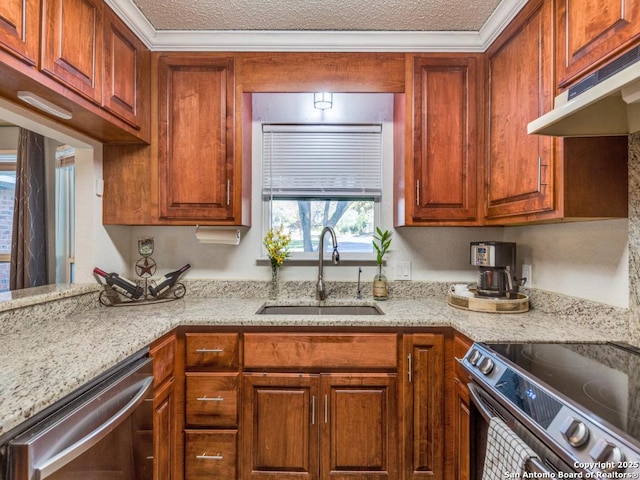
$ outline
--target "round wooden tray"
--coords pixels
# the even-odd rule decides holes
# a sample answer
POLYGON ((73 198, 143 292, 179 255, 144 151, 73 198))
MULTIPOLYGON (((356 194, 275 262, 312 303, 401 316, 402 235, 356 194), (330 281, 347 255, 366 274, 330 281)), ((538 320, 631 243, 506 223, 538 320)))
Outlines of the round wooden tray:
MULTIPOLYGON (((457 295, 449 291, 447 298, 448 303, 453 307, 472 311, 492 313, 523 313, 529 311, 529 300, 528 296, 520 293, 516 294, 516 298, 501 298, 481 297, 476 295, 472 296, 457 295)), ((469 292, 474 292, 470 288, 469 292)))

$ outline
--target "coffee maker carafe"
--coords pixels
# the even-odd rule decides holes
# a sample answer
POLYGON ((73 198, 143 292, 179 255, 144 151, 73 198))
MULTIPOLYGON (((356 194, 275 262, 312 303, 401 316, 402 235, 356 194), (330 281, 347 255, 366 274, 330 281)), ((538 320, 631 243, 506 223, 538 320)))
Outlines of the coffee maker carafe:
POLYGON ((516 281, 515 271, 516 253, 516 244, 509 242, 498 242, 490 241, 488 242, 471 242, 471 264, 479 267, 479 271, 477 285, 477 295, 488 297, 505 297, 509 298, 513 294, 517 293, 518 287, 516 281))

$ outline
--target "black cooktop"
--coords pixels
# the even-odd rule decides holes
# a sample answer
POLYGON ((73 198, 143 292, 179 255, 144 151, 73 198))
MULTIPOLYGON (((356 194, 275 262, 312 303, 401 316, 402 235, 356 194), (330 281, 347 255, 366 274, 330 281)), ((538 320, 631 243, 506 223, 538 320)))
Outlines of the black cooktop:
POLYGON ((640 350, 625 344, 604 343, 600 344, 588 343, 554 344, 513 343, 511 344, 487 344, 487 346, 516 365, 530 376, 544 383, 586 410, 598 419, 603 420, 633 439, 640 440, 640 350))

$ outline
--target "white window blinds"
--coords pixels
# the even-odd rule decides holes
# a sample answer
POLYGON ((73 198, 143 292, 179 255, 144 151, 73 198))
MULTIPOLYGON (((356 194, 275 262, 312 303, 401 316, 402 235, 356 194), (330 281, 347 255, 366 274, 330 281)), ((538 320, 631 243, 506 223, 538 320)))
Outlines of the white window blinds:
POLYGON ((285 125, 263 124, 263 194, 265 199, 274 198, 372 198, 379 201, 381 194, 382 135, 381 125, 285 125))

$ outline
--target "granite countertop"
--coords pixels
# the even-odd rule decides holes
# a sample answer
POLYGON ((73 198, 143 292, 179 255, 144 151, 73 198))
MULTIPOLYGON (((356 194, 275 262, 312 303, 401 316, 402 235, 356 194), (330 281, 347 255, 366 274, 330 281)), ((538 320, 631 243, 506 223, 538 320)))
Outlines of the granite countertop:
MULTIPOLYGON (((69 315, 9 316, 0 319, 0 334, 3 346, 0 350, 0 437, 33 415, 67 395, 177 326, 183 325, 266 326, 375 327, 450 326, 477 341, 580 342, 625 341, 628 330, 624 316, 612 315, 609 309, 576 312, 575 308, 552 314, 537 310, 519 314, 501 314, 477 313, 453 308, 442 298, 394 298, 384 302, 375 302, 386 314, 357 316, 345 315, 257 315, 256 311, 268 301, 260 298, 188 297, 173 302, 110 308, 98 306, 96 288, 81 291, 93 304, 69 315)), ((375 304, 370 300, 356 301, 351 298, 332 298, 326 304, 375 304)), ((311 298, 287 298, 277 304, 315 304, 311 298)))

